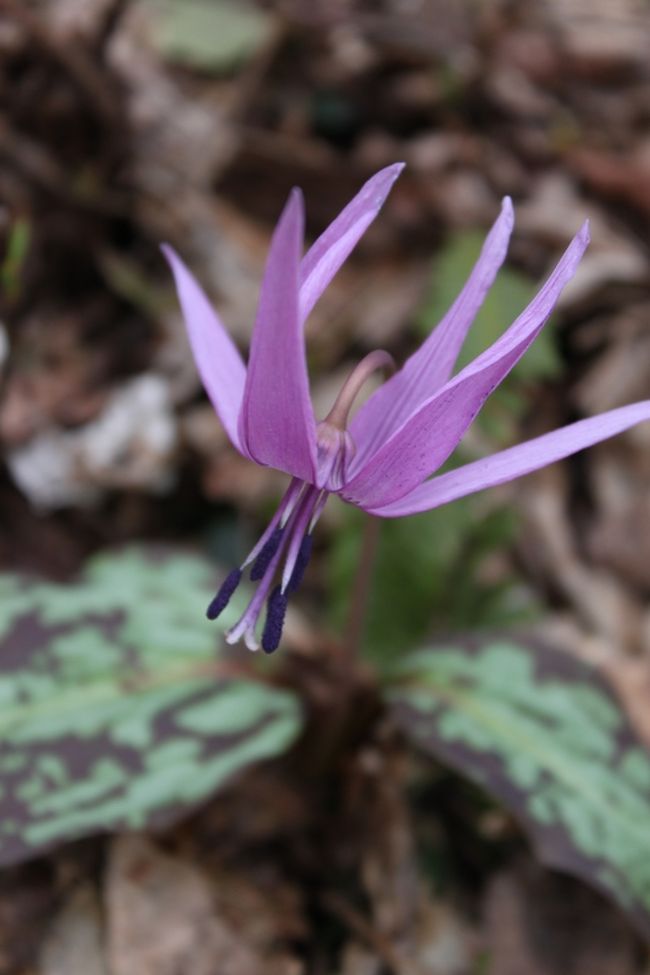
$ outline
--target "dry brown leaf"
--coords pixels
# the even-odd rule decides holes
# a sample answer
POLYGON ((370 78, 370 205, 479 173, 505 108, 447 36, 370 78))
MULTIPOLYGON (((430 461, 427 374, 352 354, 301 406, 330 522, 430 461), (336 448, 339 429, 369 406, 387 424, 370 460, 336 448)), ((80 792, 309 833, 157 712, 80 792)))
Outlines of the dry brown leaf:
MULTIPOLYGON (((219 911, 219 899, 213 891, 211 878, 199 867, 179 857, 166 854, 151 841, 141 836, 125 836, 114 841, 111 848, 107 880, 107 956, 111 975, 211 975, 258 975, 262 971, 271 975, 300 975, 301 968, 288 957, 272 953, 268 940, 264 951, 250 941, 241 926, 242 917, 236 925, 219 911)), ((241 892, 230 882, 225 897, 235 907, 241 892)))
POLYGON ((109 975, 104 955, 102 921, 99 901, 95 891, 90 885, 83 885, 69 893, 64 907, 54 920, 44 941, 40 954, 39 975, 109 975))
POLYGON ((497 874, 489 885, 485 900, 485 954, 488 959, 490 975, 613 975, 633 975, 642 971, 637 959, 638 948, 634 938, 622 919, 616 915, 600 897, 576 881, 558 874, 553 874, 529 862, 521 862, 517 868, 497 874))

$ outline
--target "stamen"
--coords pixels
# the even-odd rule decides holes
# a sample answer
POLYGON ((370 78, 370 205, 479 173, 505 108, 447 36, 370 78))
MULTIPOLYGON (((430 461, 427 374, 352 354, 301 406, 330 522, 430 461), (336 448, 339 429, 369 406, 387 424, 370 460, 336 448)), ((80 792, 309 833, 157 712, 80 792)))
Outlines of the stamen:
MULTIPOLYGON (((226 634, 226 642, 233 644, 243 637, 249 649, 254 650, 258 649, 258 645, 255 635, 255 629, 257 621, 269 591, 279 564, 286 548, 287 540, 293 533, 297 518, 303 502, 299 504, 293 503, 287 523, 274 553, 271 557, 265 571, 247 608, 239 620, 226 634)), ((305 485, 301 482, 297 482, 301 489, 294 496, 304 498, 302 491, 305 485)), ((261 548, 257 545, 257 554, 261 553, 261 548)), ((271 537, 267 530, 267 540, 271 537)))
MULTIPOLYGON (((267 612, 261 641, 264 652, 271 653, 279 646, 289 597, 300 585, 311 554, 313 541, 312 531, 325 506, 329 492, 304 483, 296 497, 285 525, 277 525, 273 532, 265 532, 266 540, 262 546, 258 545, 251 576, 259 585, 242 616, 226 634, 226 641, 232 644, 243 638, 249 649, 256 650, 260 647, 255 632, 258 619, 265 601, 267 601, 267 612), (281 583, 275 587, 269 596, 274 577, 283 558, 284 566, 281 583)), ((242 568, 231 573, 213 603, 220 612, 241 577, 243 568, 251 561, 250 556, 242 568)))
POLYGON ((313 535, 307 534, 302 539, 300 547, 292 573, 286 589, 287 595, 296 591, 300 585, 304 576, 311 555, 313 544, 313 535))
MULTIPOLYGON (((309 534, 308 529, 315 509, 321 497, 321 492, 312 488, 304 497, 298 510, 291 528, 291 537, 283 571, 281 588, 283 592, 293 591, 290 587, 294 576, 294 572, 303 550, 304 537, 309 534)), ((296 587, 302 576, 303 568, 297 579, 296 587)))
POLYGON ((318 498, 307 530, 310 535, 312 533, 326 505, 329 495, 328 491, 321 491, 321 492, 318 498))
POLYGON ((241 580, 242 574, 241 569, 233 569, 226 578, 208 607, 206 615, 209 620, 215 620, 226 607, 239 584, 241 580))
POLYGON ((257 645, 254 634, 256 624, 269 590, 282 553, 283 545, 281 545, 272 560, 266 572, 245 611, 236 624, 228 630, 225 637, 227 643, 233 644, 243 637, 250 650, 257 650, 257 645))
POLYGON ((259 650, 259 643, 255 634, 255 624, 253 624, 248 627, 244 633, 244 641, 246 646, 250 651, 255 652, 259 650))
POLYGON ((283 538, 284 532, 284 527, 278 526, 267 540, 255 560, 250 572, 250 577, 251 581, 259 581, 264 575, 270 563, 277 551, 283 538))
POLYGON ((276 586, 270 596, 267 605, 267 613, 262 638, 262 647, 265 652, 270 654, 278 648, 280 641, 286 613, 288 600, 287 594, 282 592, 281 586, 276 586))
POLYGON ((261 537, 241 565, 242 570, 257 558, 278 526, 284 528, 293 513, 305 487, 304 483, 297 478, 293 478, 279 506, 261 537))

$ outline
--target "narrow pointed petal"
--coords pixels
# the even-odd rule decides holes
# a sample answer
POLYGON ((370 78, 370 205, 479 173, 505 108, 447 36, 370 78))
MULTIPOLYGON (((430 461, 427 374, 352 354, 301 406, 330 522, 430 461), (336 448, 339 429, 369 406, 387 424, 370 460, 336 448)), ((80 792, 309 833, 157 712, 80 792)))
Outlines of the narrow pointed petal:
POLYGON ((573 275, 588 243, 588 234, 586 224, 573 240, 544 286, 522 314, 498 340, 437 393, 428 399, 376 453, 354 475, 341 493, 345 499, 367 509, 381 508, 406 495, 431 474, 449 457, 487 398, 526 351, 547 320, 563 288, 573 275))
POLYGON ((566 457, 615 435, 641 422, 650 420, 650 400, 616 409, 592 418, 579 421, 534 439, 428 480, 406 496, 390 504, 372 510, 373 514, 385 517, 395 517, 413 514, 434 508, 459 498, 515 479, 566 457))
POLYGON ((363 451, 358 460, 368 457, 414 413, 418 406, 445 384, 450 376, 467 334, 505 258, 514 222, 512 203, 509 197, 504 197, 500 214, 487 236, 480 255, 464 287, 447 313, 421 347, 408 359, 403 368, 377 390, 359 411, 352 424, 351 431, 355 441, 363 451))
POLYGON ((404 167, 404 163, 397 163, 382 170, 367 181, 359 192, 315 242, 302 260, 300 271, 300 319, 304 322, 318 299, 379 212, 393 184, 404 167))
POLYGON ((251 457, 259 463, 282 470, 308 482, 314 482, 316 467, 316 442, 315 423, 310 400, 303 331, 298 314, 298 277, 303 234, 303 206, 300 191, 293 190, 274 233, 267 262, 251 346, 240 425, 240 436, 251 457))
POLYGON ((231 441, 240 452, 246 454, 238 433, 238 420, 243 398, 246 375, 246 368, 235 345, 200 286, 171 246, 164 244, 161 248, 172 270, 195 362, 204 387, 231 441))

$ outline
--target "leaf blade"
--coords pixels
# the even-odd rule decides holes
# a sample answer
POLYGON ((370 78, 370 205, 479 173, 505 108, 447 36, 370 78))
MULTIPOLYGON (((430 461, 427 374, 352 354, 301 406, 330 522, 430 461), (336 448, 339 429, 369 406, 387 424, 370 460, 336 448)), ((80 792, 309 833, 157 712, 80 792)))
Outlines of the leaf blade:
POLYGON ((501 801, 522 824, 542 860, 548 865, 575 874, 618 902, 648 937, 650 927, 650 758, 634 735, 618 705, 598 676, 589 668, 565 654, 543 647, 494 640, 467 644, 457 643, 411 655, 394 674, 395 682, 389 692, 392 711, 405 734, 425 750, 479 783, 501 801))
POLYGON ((299 705, 292 693, 257 682, 253 676, 228 673, 221 660, 223 632, 239 609, 238 599, 217 628, 205 620, 204 607, 213 590, 213 570, 205 560, 182 553, 132 548, 94 561, 79 580, 64 587, 15 577, 0 577, 0 591, 9 596, 0 621, 0 817, 0 864, 14 863, 89 833, 167 823, 207 798, 251 764, 280 754, 292 744, 302 725, 299 705))

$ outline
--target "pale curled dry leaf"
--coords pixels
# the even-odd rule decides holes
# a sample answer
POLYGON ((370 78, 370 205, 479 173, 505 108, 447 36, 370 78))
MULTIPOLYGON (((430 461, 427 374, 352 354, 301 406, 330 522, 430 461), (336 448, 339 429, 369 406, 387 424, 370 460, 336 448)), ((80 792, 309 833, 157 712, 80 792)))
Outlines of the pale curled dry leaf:
POLYGON ((451 906, 434 897, 422 873, 411 810, 406 799, 406 782, 410 766, 406 754, 368 749, 358 755, 358 773, 364 777, 367 794, 364 807, 367 811, 363 824, 358 824, 363 834, 360 868, 364 891, 368 901, 369 911, 361 913, 343 900, 333 897, 324 903, 348 929, 353 939, 345 956, 345 963, 351 967, 355 958, 374 972, 367 950, 376 957, 375 966, 382 961, 400 975, 463 975, 471 961, 474 941, 470 927, 451 906))
POLYGON ((54 36, 58 37, 64 44, 73 44, 80 39, 92 41, 96 36, 109 9, 116 0, 46 0, 40 3, 40 13, 44 20, 51 29, 54 36))
POLYGON ((580 554, 579 540, 576 536, 568 506, 568 487, 565 473, 556 467, 537 474, 518 493, 518 507, 523 519, 523 528, 517 545, 531 570, 554 593, 559 593, 588 630, 599 636, 612 655, 625 651, 636 652, 642 644, 642 611, 633 596, 615 575, 586 562, 580 554))
POLYGON ((559 36, 559 47, 567 58, 598 76, 598 72, 615 69, 641 67, 647 63, 647 26, 642 3, 637 0, 546 0, 544 5, 559 36))
POLYGON ((111 488, 163 491, 171 485, 171 464, 177 437, 176 424, 164 378, 151 374, 144 374, 120 387, 109 399, 98 417, 78 430, 66 431, 56 428, 45 430, 26 444, 8 451, 7 462, 14 481, 37 509, 48 510, 73 505, 83 506, 97 502, 105 491, 111 488))
MULTIPOLYGON (((141 188, 143 204, 150 197, 162 198, 163 194, 177 192, 178 196, 168 198, 172 217, 182 206, 183 198, 207 190, 210 181, 230 157, 235 145, 223 98, 203 97, 200 86, 192 85, 190 93, 172 76, 161 62, 151 38, 151 8, 141 2, 131 4, 109 49, 109 63, 127 89, 127 112, 132 125, 133 151, 133 175, 141 188)), ((159 220, 165 220, 165 214, 159 214, 159 220)))
POLYGON ((594 482, 592 515, 584 530, 584 544, 587 555, 595 565, 614 574, 627 584, 631 597, 645 615, 648 606, 644 596, 650 589, 650 498, 647 487, 650 476, 650 459, 642 442, 638 445, 628 441, 599 448, 594 459, 598 476, 594 482))
MULTIPOLYGON (((603 669, 617 693, 633 725, 650 750, 650 710, 647 705, 650 698, 650 664, 647 654, 643 657, 635 659, 618 657, 604 662, 603 669)), ((647 618, 647 646, 650 647, 650 613, 647 618)))
POLYGON ((152 841, 142 836, 125 836, 113 842, 110 853, 107 886, 107 956, 111 975, 176 975, 181 971, 186 975, 213 975, 217 969, 221 975, 258 975, 262 971, 275 975, 301 975, 303 968, 298 959, 274 944, 272 931, 261 943, 251 936, 251 923, 256 922, 247 905, 238 905, 237 887, 230 886, 227 895, 230 905, 231 919, 219 909, 219 891, 213 889, 214 879, 198 865, 163 851, 152 841))
POLYGON ((499 872, 491 880, 486 891, 484 905, 483 951, 489 959, 489 975, 565 975, 569 971, 574 975, 639 975, 641 969, 637 959, 637 945, 621 919, 612 914, 597 896, 564 876, 543 871, 523 857, 513 868, 499 872))
POLYGON ((650 386, 650 335, 647 330, 650 319, 650 303, 626 304, 621 311, 615 314, 607 313, 598 317, 576 337, 576 344, 581 351, 597 353, 573 387, 572 396, 582 412, 587 415, 622 404, 638 391, 644 396, 650 386))
POLYGON ((101 908, 98 896, 90 885, 83 885, 73 890, 68 896, 64 907, 53 919, 40 951, 38 975, 109 975, 105 954, 101 908))
POLYGON ((577 227, 588 215, 590 224, 591 244, 574 277, 568 284, 558 304, 559 308, 568 308, 592 298, 594 293, 609 284, 641 284, 648 278, 648 260, 646 254, 633 238, 620 232, 606 212, 592 201, 588 205, 579 195, 571 178, 562 169, 552 170, 534 185, 530 198, 518 208, 519 224, 526 232, 550 243, 565 238, 568 227, 577 227))

